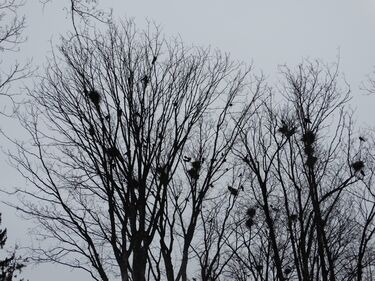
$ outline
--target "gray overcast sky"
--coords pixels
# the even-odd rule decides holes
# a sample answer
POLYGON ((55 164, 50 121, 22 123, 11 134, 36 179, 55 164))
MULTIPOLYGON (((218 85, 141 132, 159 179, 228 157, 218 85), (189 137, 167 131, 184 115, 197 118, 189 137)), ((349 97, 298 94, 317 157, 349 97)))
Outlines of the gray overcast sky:
MULTIPOLYGON (((334 62, 339 52, 341 59, 340 68, 352 88, 353 100, 353 108, 357 109, 357 115, 361 125, 373 127, 371 111, 375 103, 375 96, 365 96, 359 89, 360 83, 373 71, 375 63, 375 0, 315 0, 311 1, 297 0, 279 0, 267 1, 261 0, 205 1, 191 0, 187 1, 165 0, 154 1, 99 0, 104 6, 113 8, 115 18, 133 17, 140 27, 145 26, 147 18, 161 25, 166 35, 179 35, 187 43, 213 47, 232 54, 233 58, 249 62, 253 61, 256 68, 262 71, 272 79, 276 78, 278 65, 286 63, 290 66, 297 64, 305 57, 322 59, 326 62, 334 62)), ((56 0, 42 9, 37 0, 28 0, 22 12, 26 15, 28 41, 23 45, 20 53, 11 53, 5 60, 11 62, 17 59, 32 58, 35 64, 42 65, 50 49, 50 42, 58 43, 59 34, 63 33, 71 27, 63 7, 70 1, 64 0, 56 0)), ((44 266, 25 270, 24 276, 32 281, 91 280, 86 274, 71 273, 68 269, 53 266, 44 266)), ((14 216, 13 211, 4 207, 3 225, 9 229, 9 239, 8 246, 15 242, 27 247, 26 230, 28 223, 14 216)), ((25 183, 5 162, 5 156, 0 154, 4 161, 1 161, 2 185, 9 186, 25 183)), ((14 134, 20 134, 14 123, 2 120, 1 128, 8 131, 12 129, 14 134)), ((0 141, 4 148, 6 142, 0 141)))

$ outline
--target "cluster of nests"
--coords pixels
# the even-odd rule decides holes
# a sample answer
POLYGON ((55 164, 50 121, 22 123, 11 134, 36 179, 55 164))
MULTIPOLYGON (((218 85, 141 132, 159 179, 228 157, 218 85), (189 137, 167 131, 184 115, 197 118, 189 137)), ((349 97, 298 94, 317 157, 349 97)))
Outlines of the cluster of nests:
MULTIPOLYGON (((100 103, 102 98, 101 97, 100 93, 95 89, 94 88, 88 91, 85 86, 84 91, 84 92, 87 97, 92 103, 99 112, 100 108, 100 103)), ((146 73, 140 80, 140 81, 145 89, 150 82, 150 78, 146 73)), ((157 60, 157 56, 153 56, 151 63, 151 65, 153 65, 154 66, 157 60)), ((128 76, 128 82, 130 86, 132 83, 133 78, 132 74, 129 78, 128 76)))
MULTIPOLYGON (((288 265, 286 268, 285 266, 284 273, 285 275, 289 275, 292 271, 292 267, 291 269, 288 265)), ((255 265, 255 269, 259 272, 263 270, 263 265, 259 264, 257 265, 255 265)))
MULTIPOLYGON (((292 268, 288 266, 286 266, 283 271, 283 272, 285 275, 289 275, 292 271, 292 268)), ((263 270, 263 265, 261 264, 257 264, 259 265, 255 265, 256 272, 257 271, 259 272, 263 270)))
MULTIPOLYGON (((100 105, 102 98, 100 94, 97 90, 93 89, 89 91, 88 92, 85 88, 84 92, 86 96, 90 101, 98 112, 100 113, 100 105)), ((105 151, 110 158, 111 159, 118 159, 123 162, 123 158, 121 153, 117 147, 116 146, 112 146, 107 148, 106 147, 105 151)), ((93 125, 89 125, 91 126, 88 129, 89 134, 92 136, 96 135, 95 134, 95 129, 93 125)), ((122 115, 122 113, 123 113, 121 108, 120 107, 117 111, 117 113, 118 117, 122 115)), ((108 114, 107 116, 105 116, 106 120, 109 120, 110 116, 108 114)))
POLYGON ((295 126, 289 126, 286 122, 282 120, 282 126, 278 128, 278 132, 285 136, 285 137, 289 138, 296 133, 297 129, 295 126))
POLYGON ((247 217, 247 219, 245 223, 247 228, 251 229, 251 228, 254 224, 255 223, 254 220, 256 213, 256 209, 255 207, 251 207, 249 208, 248 208, 246 213, 247 217))
MULTIPOLYGON (((314 154, 314 144, 316 140, 316 134, 311 130, 306 130, 302 136, 301 140, 304 144, 304 151, 306 155, 306 165, 310 167, 314 166, 318 159, 314 154)), ((289 138, 296 133, 296 127, 294 126, 287 125, 285 121, 282 121, 282 126, 277 131, 286 137, 289 138)), ((357 160, 351 164, 351 168, 353 169, 355 174, 360 174, 365 177, 364 168, 364 162, 361 160, 357 160)), ((359 139, 362 142, 366 142, 365 138, 360 136, 359 139)))
POLYGON ((314 151, 314 149, 313 145, 315 141, 316 137, 314 132, 310 130, 307 130, 303 135, 301 139, 301 140, 304 144, 304 151, 307 157, 306 161, 306 165, 310 167, 313 167, 315 164, 318 158, 313 155, 314 151))
MULTIPOLYGON (((364 170, 365 164, 362 160, 357 160, 351 164, 352 169, 353 169, 355 174, 361 173, 360 174, 363 176, 365 176, 364 170)), ((366 139, 364 137, 360 136, 359 135, 359 140, 362 144, 362 142, 366 142, 366 139)))
MULTIPOLYGON (((316 137, 315 133, 311 130, 306 130, 304 134, 302 136, 301 140, 304 144, 304 151, 307 157, 306 161, 306 165, 310 166, 308 167, 313 167, 317 161, 317 157, 314 156, 314 143, 316 139, 316 137)), ((282 125, 278 130, 279 133, 288 138, 289 138, 297 132, 297 130, 296 126, 289 125, 284 121, 282 119, 282 125)), ((310 123, 312 122, 307 118, 305 118, 305 122, 310 123)))
MULTIPOLYGON (((84 89, 84 93, 94 106, 97 111, 100 111, 100 103, 102 99, 101 95, 100 94, 96 89, 92 89, 88 91, 87 89, 84 89)), ((150 82, 150 78, 146 75, 144 75, 140 80, 143 85, 144 89, 150 82)), ((118 111, 118 115, 120 115, 122 114, 122 110, 120 108, 118 111)), ((156 60, 156 58, 155 56, 151 64, 154 64, 156 60)))
MULTIPOLYGON (((205 158, 202 158, 202 160, 198 160, 192 161, 191 162, 192 158, 187 156, 183 156, 183 160, 185 163, 189 163, 191 164, 191 168, 187 170, 187 173, 190 178, 194 180, 198 180, 200 175, 200 172, 202 164, 205 160, 205 158)), ((239 191, 238 189, 233 187, 230 185, 229 184, 227 188, 231 195, 235 196, 234 197, 238 195, 239 191)), ((244 188, 241 184, 240 188, 243 190, 244 190, 244 188)), ((211 162, 216 161, 216 159, 211 159, 211 162)), ((213 187, 212 183, 210 186, 213 187)))
MULTIPOLYGON (((88 91, 86 90, 84 91, 86 95, 94 106, 99 113, 100 111, 100 106, 101 98, 102 100, 100 93, 96 90, 95 89, 88 91)), ((105 151, 110 158, 111 159, 118 159, 123 162, 123 158, 121 153, 117 147, 113 146, 105 149, 105 151)), ((93 126, 91 124, 88 130, 89 134, 93 136, 95 134, 95 130, 93 126)), ((119 117, 122 113, 122 111, 120 108, 117 113, 119 117)), ((109 115, 104 118, 109 119, 109 115)))
POLYGON ((183 159, 184 162, 190 162, 191 166, 191 167, 188 171, 187 169, 187 173, 191 179, 196 180, 198 180, 200 175, 199 173, 201 168, 202 162, 203 164, 204 159, 200 160, 196 160, 191 162, 192 157, 184 156, 183 159))
MULTIPOLYGON (((285 120, 281 120, 282 126, 278 128, 278 132, 285 136, 285 137, 289 138, 297 132, 297 127, 293 125, 288 125, 286 121, 285 120)), ((304 118, 304 122, 310 124, 312 123, 310 119, 308 118, 304 118)))
MULTIPOLYGON (((251 207, 247 209, 246 214, 247 219, 245 223, 246 225, 249 229, 253 226, 255 222, 254 220, 256 213, 256 207, 251 207)), ((290 214, 289 219, 291 222, 295 222, 298 218, 298 215, 296 214, 290 214)), ((270 206, 274 211, 278 211, 279 209, 270 205, 270 206)))

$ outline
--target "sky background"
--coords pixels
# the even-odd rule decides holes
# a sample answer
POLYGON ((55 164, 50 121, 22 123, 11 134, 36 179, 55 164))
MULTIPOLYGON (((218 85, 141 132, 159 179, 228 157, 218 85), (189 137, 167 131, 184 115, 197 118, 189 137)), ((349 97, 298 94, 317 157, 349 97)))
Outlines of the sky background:
MULTIPOLYGON (((139 28, 146 26, 146 18, 160 24, 166 36, 180 35, 183 41, 191 45, 210 46, 231 54, 232 58, 254 64, 257 71, 262 71, 272 82, 278 79, 278 66, 284 64, 292 67, 299 63, 303 58, 320 59, 328 63, 335 62, 340 54, 340 70, 351 87, 353 98, 350 105, 356 110, 356 116, 360 127, 374 127, 374 117, 375 95, 368 95, 359 87, 373 71, 375 64, 375 0, 333 0, 329 1, 279 0, 266 1, 242 0, 225 1, 217 0, 204 1, 192 0, 188 1, 166 0, 155 1, 99 0, 104 9, 112 7, 115 19, 134 18, 139 28)), ((3 59, 3 67, 10 63, 32 58, 41 71, 52 46, 58 45, 60 35, 72 28, 64 6, 70 3, 66 0, 55 0, 43 8, 37 0, 26 0, 26 6, 19 12, 26 16, 27 28, 24 33, 28 38, 27 42, 21 46, 21 51, 17 53, 8 53, 3 59)), ((87 274, 52 265, 35 267, 30 265, 24 272, 23 276, 31 281, 91 280, 87 274)), ((8 227, 8 247, 16 243, 26 247, 30 241, 26 230, 31 224, 16 216, 14 210, 2 205, 0 210, 3 214, 2 227, 8 227)), ((6 156, 2 153, 0 162, 1 186, 11 190, 12 186, 27 184, 19 176, 16 171, 7 164, 6 156)), ((18 127, 16 122, 5 118, 0 118, 0 128, 13 135, 21 138, 25 135, 18 127)), ((22 94, 22 83, 14 85, 13 91, 22 94)), ((5 140, 0 139, 1 148, 6 150, 9 144, 5 140)))

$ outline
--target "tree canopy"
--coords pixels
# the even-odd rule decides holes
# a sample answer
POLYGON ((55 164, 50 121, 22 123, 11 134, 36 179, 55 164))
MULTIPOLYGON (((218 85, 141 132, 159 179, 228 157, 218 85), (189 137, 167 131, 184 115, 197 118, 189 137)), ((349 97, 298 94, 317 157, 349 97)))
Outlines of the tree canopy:
MULTIPOLYGON (((149 24, 146 29, 138 29, 132 20, 119 23, 109 20, 96 9, 97 1, 71 1, 70 11, 74 31, 62 37, 58 46, 54 48, 47 67, 33 80, 34 86, 27 89, 27 100, 20 105, 17 118, 30 137, 29 142, 8 138, 18 149, 10 154, 11 163, 31 185, 15 190, 20 200, 18 211, 35 222, 35 232, 42 243, 32 247, 32 260, 39 262, 52 262, 85 271, 95 280, 166 280, 171 281, 212 280, 372 280, 375 258, 374 237, 375 195, 373 191, 374 167, 374 139, 371 133, 359 134, 350 106, 351 92, 346 82, 340 75, 338 62, 330 65, 318 60, 304 60, 295 67, 282 66, 279 70, 279 81, 271 83, 249 65, 233 60, 229 55, 213 49, 186 45, 178 38, 165 38, 158 26, 149 24), (86 23, 93 19, 101 22, 103 29, 86 23), (78 19, 87 24, 81 30, 77 23, 78 19)), ((0 263, 0 280, 8 280, 24 266, 13 255, 0 263)), ((25 25, 22 19, 14 22, 14 43, 21 43, 19 32, 25 25)), ((17 65, 3 86, 17 78, 20 70, 17 65)), ((0 247, 6 242, 6 229, 0 232, 0 247)), ((369 89, 375 83, 370 78, 369 89)))

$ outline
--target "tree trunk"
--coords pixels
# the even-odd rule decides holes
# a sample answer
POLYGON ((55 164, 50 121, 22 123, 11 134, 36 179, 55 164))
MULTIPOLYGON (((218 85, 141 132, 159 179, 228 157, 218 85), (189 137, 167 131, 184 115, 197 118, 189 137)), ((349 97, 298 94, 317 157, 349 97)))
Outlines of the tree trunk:
POLYGON ((146 280, 145 275, 146 268, 147 258, 146 252, 144 247, 139 245, 134 251, 133 262, 133 266, 132 279, 135 281, 144 281, 146 280))

